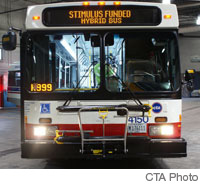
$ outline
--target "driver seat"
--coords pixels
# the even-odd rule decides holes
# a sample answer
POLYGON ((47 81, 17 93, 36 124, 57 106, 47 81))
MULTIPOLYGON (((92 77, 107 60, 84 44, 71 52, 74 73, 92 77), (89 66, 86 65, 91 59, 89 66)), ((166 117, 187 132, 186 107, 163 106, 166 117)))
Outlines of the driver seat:
POLYGON ((145 60, 138 60, 136 61, 128 61, 127 66, 127 79, 128 83, 133 83, 145 81, 151 82, 155 82, 155 78, 154 73, 155 75, 155 68, 151 61, 145 60))

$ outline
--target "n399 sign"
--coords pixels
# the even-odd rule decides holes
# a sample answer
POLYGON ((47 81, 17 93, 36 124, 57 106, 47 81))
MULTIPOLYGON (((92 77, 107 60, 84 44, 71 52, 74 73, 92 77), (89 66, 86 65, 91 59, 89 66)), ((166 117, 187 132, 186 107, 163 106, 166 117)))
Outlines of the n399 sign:
POLYGON ((30 89, 31 92, 51 92, 53 90, 52 85, 53 84, 47 83, 49 84, 42 83, 44 84, 36 83, 32 83, 30 89))

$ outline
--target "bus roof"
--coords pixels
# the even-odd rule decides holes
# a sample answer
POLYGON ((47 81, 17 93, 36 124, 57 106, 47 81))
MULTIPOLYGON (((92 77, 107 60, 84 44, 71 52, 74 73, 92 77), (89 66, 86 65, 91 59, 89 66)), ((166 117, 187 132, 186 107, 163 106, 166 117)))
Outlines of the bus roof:
MULTIPOLYGON (((151 7, 160 11, 160 20, 159 24, 156 25, 150 24, 139 25, 129 24, 124 23, 123 26, 119 24, 96 25, 92 24, 93 25, 86 24, 88 25, 82 25, 77 23, 73 25, 70 25, 69 26, 67 22, 66 25, 60 25, 52 26, 54 25, 49 26, 44 23, 44 14, 45 10, 49 9, 58 8, 56 9, 63 8, 71 8, 71 10, 76 11, 77 7, 80 11, 84 11, 87 10, 83 4, 83 2, 69 2, 57 3, 38 5, 33 6, 29 6, 27 12, 26 21, 25 25, 27 30, 75 30, 80 29, 80 25, 82 30, 97 29, 99 30, 104 29, 160 29, 178 29, 179 23, 178 19, 178 15, 176 5, 172 4, 153 3, 143 2, 133 2, 121 1, 119 6, 117 7, 132 7, 130 6, 137 7, 146 7, 147 9, 151 7)), ((91 10, 93 9, 98 10, 102 10, 102 5, 100 5, 99 6, 98 1, 91 1, 87 7, 91 10), (97 8, 100 7, 99 9, 97 8)), ((114 5, 114 1, 105 1, 105 5, 103 5, 106 9, 109 6, 116 7, 116 5, 114 5)), ((146 9, 142 12, 141 10, 141 16, 146 10, 146 9)), ((134 9, 132 14, 136 13, 134 9)), ((131 21, 135 18, 131 18, 130 21, 131 21)), ((73 24, 73 19, 72 21, 70 20, 73 24)), ((152 12, 154 11, 153 9, 152 12)), ((76 19, 75 22, 77 21, 76 19)))

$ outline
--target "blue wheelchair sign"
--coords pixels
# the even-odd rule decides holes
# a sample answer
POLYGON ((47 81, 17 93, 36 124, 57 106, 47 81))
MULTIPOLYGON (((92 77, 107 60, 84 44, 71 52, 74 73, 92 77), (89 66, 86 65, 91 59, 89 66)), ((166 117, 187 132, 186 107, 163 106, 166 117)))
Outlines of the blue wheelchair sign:
POLYGON ((45 114, 50 114, 50 103, 41 103, 40 106, 40 113, 45 114))

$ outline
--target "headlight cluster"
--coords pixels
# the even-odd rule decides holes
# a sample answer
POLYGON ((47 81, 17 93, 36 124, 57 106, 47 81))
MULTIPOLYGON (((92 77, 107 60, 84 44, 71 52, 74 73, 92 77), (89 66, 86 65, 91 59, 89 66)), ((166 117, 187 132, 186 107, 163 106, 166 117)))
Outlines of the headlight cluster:
POLYGON ((160 135, 166 136, 170 136, 174 134, 174 129, 173 125, 154 125, 149 127, 149 132, 150 136, 162 136, 160 135))
POLYGON ((33 132, 34 132, 34 136, 41 136, 39 137, 44 136, 56 136, 56 130, 59 128, 56 126, 35 126, 33 132))

